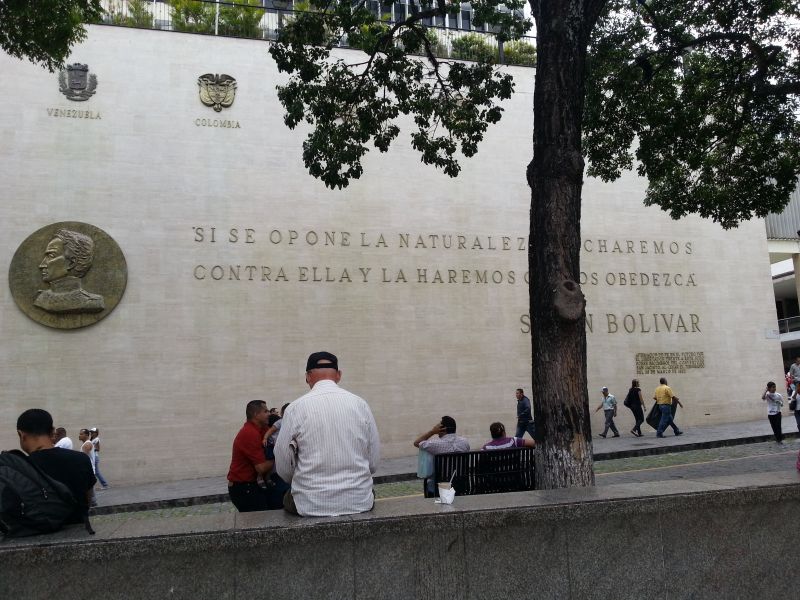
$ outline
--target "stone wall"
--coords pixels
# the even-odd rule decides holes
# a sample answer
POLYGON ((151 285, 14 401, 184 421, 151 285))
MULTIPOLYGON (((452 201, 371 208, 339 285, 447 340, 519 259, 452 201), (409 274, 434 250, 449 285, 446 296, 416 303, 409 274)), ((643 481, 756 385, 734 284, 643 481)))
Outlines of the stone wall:
MULTIPOLYGON (((0 107, 0 178, 3 188, 0 270, 6 270, 16 249, 35 230, 58 221, 81 221, 101 228, 119 244, 128 264, 127 290, 114 312, 90 327, 65 332, 43 327, 19 311, 5 286, 0 314, 0 385, 2 389, 0 447, 15 447, 14 419, 32 405, 47 408, 75 439, 79 427, 100 426, 104 442, 104 472, 113 484, 223 474, 246 401, 257 397, 276 407, 304 393, 303 366, 309 352, 325 349, 339 354, 344 386, 369 400, 378 422, 385 457, 410 454, 412 440, 443 414, 452 415, 475 446, 488 439, 488 423, 500 419, 513 428, 516 386, 531 389, 525 254, 530 197, 524 174, 531 152, 533 69, 511 68, 518 86, 501 122, 489 131, 477 157, 463 161, 463 173, 455 180, 421 164, 405 133, 386 156, 372 151, 365 159, 365 176, 345 190, 331 192, 307 174, 300 159, 305 130, 289 131, 283 123, 274 85, 282 81, 263 42, 96 26, 68 61, 86 63, 98 81, 94 96, 84 102, 69 101, 59 90, 59 76, 2 55, 0 67, 14 90, 0 107), (200 103, 197 80, 204 73, 227 73, 238 80, 235 102, 219 113, 200 103)), ((647 398, 662 374, 667 376, 686 407, 677 418, 682 427, 759 418, 764 411, 759 396, 767 379, 780 380, 781 363, 763 222, 757 220, 731 232, 694 217, 675 222, 659 210, 642 206, 644 182, 630 173, 612 185, 588 179, 584 188, 582 278, 588 301, 589 386, 593 407, 604 384, 622 400, 632 377, 639 375, 647 398)), ((622 409, 621 430, 629 430, 631 417, 622 409)))
POLYGON ((98 589, 109 599, 197 598, 344 599, 492 600, 507 597, 554 599, 684 599, 793 598, 800 580, 794 568, 796 517, 800 502, 800 486, 796 472, 608 486, 597 488, 461 497, 451 506, 440 506, 421 498, 378 501, 372 513, 328 519, 304 519, 287 516, 284 511, 106 522, 91 541, 80 526, 49 537, 0 543, 0 598, 51 598, 54 589, 98 589))

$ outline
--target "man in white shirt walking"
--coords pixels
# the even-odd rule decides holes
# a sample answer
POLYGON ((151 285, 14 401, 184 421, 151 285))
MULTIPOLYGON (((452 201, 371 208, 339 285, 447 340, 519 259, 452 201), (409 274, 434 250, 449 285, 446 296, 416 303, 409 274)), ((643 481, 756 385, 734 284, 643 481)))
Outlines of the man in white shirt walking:
POLYGON ((372 474, 376 471, 380 458, 380 442, 375 420, 365 400, 337 386, 341 378, 336 355, 326 352, 316 352, 309 356, 306 368, 306 382, 312 390, 290 404, 283 414, 282 425, 275 446, 276 469, 281 478, 292 486, 284 499, 284 507, 288 512, 305 516, 333 516, 370 511, 374 504, 373 483, 372 474))

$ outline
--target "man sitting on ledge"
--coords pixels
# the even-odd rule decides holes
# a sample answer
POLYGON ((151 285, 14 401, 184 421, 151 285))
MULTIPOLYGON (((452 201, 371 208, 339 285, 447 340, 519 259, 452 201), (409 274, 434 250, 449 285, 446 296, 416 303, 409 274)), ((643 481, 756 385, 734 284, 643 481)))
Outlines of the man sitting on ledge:
POLYGON ((284 496, 284 510, 302 516, 334 516, 370 511, 374 504, 373 483, 372 474, 376 471, 380 457, 380 443, 376 423, 369 407, 363 399, 337 386, 341 378, 337 356, 327 352, 317 352, 309 356, 306 368, 306 382, 312 390, 290 404, 285 410, 274 450, 277 472, 284 481, 291 484, 291 490, 284 496))
POLYGON ((28 409, 19 416, 17 423, 17 430, 20 448, 29 455, 29 460, 48 476, 66 485, 76 501, 75 512, 67 519, 66 524, 82 523, 89 510, 89 499, 96 480, 90 459, 85 453, 54 447, 52 437, 54 432, 52 416, 44 409, 28 409))
POLYGON ((232 448, 232 456, 228 476, 228 491, 230 499, 239 512, 247 512, 281 508, 280 498, 273 498, 267 490, 258 484, 258 477, 268 478, 274 464, 265 454, 263 439, 268 430, 267 425, 268 411, 264 400, 251 400, 246 406, 246 421, 235 437, 232 448))

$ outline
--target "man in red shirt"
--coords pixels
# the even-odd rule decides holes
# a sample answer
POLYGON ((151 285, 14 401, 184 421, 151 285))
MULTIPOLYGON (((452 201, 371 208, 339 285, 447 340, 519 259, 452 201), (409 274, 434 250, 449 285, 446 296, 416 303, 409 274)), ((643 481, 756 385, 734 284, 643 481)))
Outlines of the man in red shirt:
POLYGON ((249 401, 246 408, 247 420, 236 436, 233 443, 231 465, 227 476, 230 499, 239 512, 268 510, 267 492, 257 482, 258 476, 267 477, 273 468, 274 460, 267 460, 265 456, 264 437, 268 429, 267 424, 269 413, 265 402, 261 400, 249 401))

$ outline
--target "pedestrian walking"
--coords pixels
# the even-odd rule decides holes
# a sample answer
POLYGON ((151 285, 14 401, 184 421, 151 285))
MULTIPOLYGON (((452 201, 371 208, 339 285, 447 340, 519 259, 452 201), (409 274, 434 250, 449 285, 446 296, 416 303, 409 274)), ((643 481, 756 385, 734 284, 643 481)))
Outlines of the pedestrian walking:
POLYGON ((783 400, 782 395, 776 392, 776 384, 771 381, 767 383, 766 391, 762 394, 762 400, 767 401, 768 418, 774 434, 776 442, 781 445, 785 445, 783 441, 784 437, 782 433, 781 418, 781 409, 783 405, 783 400))
POLYGON ((675 437, 684 434, 677 426, 674 421, 673 405, 682 406, 677 396, 675 396, 671 388, 667 385, 667 378, 661 377, 660 384, 655 390, 653 399, 655 400, 661 414, 661 418, 657 428, 657 438, 664 438, 663 434, 667 427, 672 427, 675 437))
POLYGON ((530 399, 525 396, 523 388, 517 388, 515 394, 517 402, 517 424, 515 437, 522 438, 526 431, 535 440, 535 426, 532 413, 532 409, 530 399))
POLYGON ((635 420, 635 424, 630 433, 637 437, 642 437, 641 425, 645 419, 644 414, 645 404, 642 397, 640 385, 638 379, 633 379, 627 395, 623 403, 626 407, 630 409, 633 414, 635 420))
POLYGON ((605 425, 603 433, 599 434, 600 437, 606 438, 609 428, 614 433, 613 437, 621 437, 613 421, 617 414, 617 401, 615 397, 609 393, 608 388, 604 386, 601 390, 603 397, 600 404, 596 410, 596 412, 603 409, 605 417, 605 425))
MULTIPOLYGON (((78 438, 81 444, 80 451, 87 455, 92 467, 93 475, 96 475, 95 466, 96 452, 93 444, 91 440, 91 430, 84 428, 79 431, 78 438)), ((89 492, 89 507, 93 508, 97 506, 97 501, 93 484, 89 492)))
POLYGON ((796 391, 800 382, 800 356, 797 356, 794 363, 790 367, 789 372, 789 376, 792 381, 792 391, 796 391))
POLYGON ((94 455, 93 464, 96 477, 103 490, 109 489, 110 485, 100 471, 99 465, 100 459, 100 436, 98 427, 93 427, 89 429, 91 436, 91 441, 94 448, 94 455))
POLYGON ((798 406, 798 395, 796 389, 790 396, 789 406, 789 410, 793 412, 796 422, 798 430, 798 433, 800 433, 800 406, 798 406))

